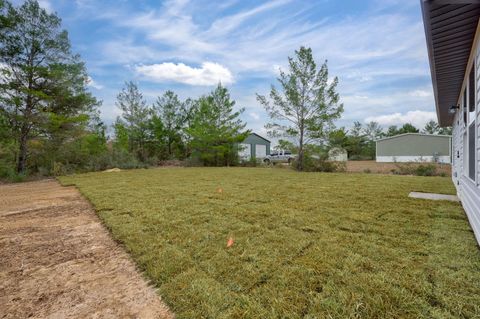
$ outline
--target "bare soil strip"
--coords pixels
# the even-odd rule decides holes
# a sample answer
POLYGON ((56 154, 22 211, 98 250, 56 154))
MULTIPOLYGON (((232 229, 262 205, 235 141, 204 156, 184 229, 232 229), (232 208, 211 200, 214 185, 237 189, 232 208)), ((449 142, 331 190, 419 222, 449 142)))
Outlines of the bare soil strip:
POLYGON ((0 318, 86 318, 174 318, 155 291, 140 274, 127 254, 118 244, 113 241, 88 202, 72 187, 63 187, 53 180, 9 185, 0 185, 0 318))

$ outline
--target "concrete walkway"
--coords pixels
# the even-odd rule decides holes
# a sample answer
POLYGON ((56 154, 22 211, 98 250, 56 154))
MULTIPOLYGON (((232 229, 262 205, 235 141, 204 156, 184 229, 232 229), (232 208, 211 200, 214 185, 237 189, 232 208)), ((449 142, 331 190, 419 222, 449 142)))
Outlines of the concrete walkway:
POLYGON ((72 187, 63 187, 53 180, 0 186, 0 318, 174 318, 155 291, 140 274, 124 249, 114 242, 87 201, 72 187))
POLYGON ((458 202, 460 201, 458 197, 455 195, 449 195, 441 194, 429 193, 415 192, 411 192, 408 197, 415 198, 433 200, 444 200, 458 202))

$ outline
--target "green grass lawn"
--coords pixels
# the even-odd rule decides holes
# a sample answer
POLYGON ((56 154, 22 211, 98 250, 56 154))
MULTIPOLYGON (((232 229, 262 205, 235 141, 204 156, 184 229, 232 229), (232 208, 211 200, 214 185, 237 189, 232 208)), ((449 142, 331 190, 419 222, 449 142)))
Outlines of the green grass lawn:
POLYGON ((443 318, 480 316, 480 252, 462 208, 458 203, 407 198, 409 191, 418 191, 454 194, 451 178, 358 174, 299 173, 286 169, 237 168, 178 168, 122 171, 117 173, 92 173, 61 178, 63 184, 75 184, 94 205, 99 215, 117 240, 124 244, 139 266, 159 289, 159 293, 179 318, 443 318), (234 246, 227 248, 227 239, 234 237, 234 246))

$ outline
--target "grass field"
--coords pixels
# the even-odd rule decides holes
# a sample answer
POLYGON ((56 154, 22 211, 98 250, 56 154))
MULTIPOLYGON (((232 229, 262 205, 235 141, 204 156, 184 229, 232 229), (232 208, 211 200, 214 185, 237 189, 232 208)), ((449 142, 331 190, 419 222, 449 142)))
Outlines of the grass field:
POLYGON ((115 239, 123 243, 139 266, 159 289, 160 294, 179 318, 443 318, 480 316, 480 253, 461 206, 452 202, 413 199, 406 197, 410 191, 455 193, 450 178, 359 174, 299 173, 286 169, 226 168, 178 168, 124 171, 115 173, 93 173, 61 178, 63 184, 75 184, 94 205, 115 239), (227 239, 234 238, 234 245, 227 249, 227 239))

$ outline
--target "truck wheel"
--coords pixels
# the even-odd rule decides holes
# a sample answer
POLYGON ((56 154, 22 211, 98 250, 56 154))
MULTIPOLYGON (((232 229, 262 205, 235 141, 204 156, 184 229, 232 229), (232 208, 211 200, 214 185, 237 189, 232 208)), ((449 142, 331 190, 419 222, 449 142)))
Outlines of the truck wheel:
POLYGON ((264 163, 267 165, 271 164, 270 163, 270 160, 268 159, 264 159, 264 163))
POLYGON ((292 161, 292 160, 290 157, 288 160, 288 164, 291 165, 292 161))

